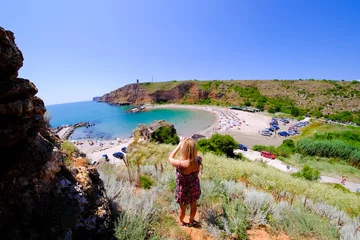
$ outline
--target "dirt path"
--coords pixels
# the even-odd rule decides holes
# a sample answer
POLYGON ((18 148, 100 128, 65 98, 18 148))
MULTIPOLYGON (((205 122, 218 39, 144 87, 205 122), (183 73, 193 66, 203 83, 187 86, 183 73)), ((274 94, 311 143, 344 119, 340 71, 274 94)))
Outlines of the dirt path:
MULTIPOLYGON (((199 227, 193 227, 181 226, 178 219, 178 215, 176 214, 171 214, 174 219, 175 219, 177 224, 190 238, 190 240, 216 240, 208 235, 205 230, 203 230, 201 226, 199 227)), ((189 222, 189 216, 185 216, 184 222, 189 222)), ((196 217, 195 216, 195 220, 199 221, 200 220, 196 217)), ((199 214, 195 215, 198 216, 198 215, 199 214)))
MULTIPOLYGON (((290 169, 288 169, 286 164, 284 164, 281 160, 277 159, 270 159, 260 156, 260 152, 251 150, 245 151, 240 150, 236 150, 233 152, 238 153, 240 152, 243 156, 252 161, 262 161, 266 163, 268 165, 278 169, 285 172, 291 172, 291 173, 299 171, 297 168, 290 166, 290 169)), ((355 193, 358 188, 360 188, 360 184, 346 181, 344 187, 355 193)), ((321 176, 320 182, 329 183, 341 183, 341 179, 334 178, 326 176, 321 176)))

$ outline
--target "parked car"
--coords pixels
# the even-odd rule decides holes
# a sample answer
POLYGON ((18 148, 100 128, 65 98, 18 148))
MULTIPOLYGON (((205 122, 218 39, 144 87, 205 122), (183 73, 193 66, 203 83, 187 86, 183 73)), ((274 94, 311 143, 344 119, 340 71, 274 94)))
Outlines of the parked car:
POLYGON ((290 135, 286 132, 284 131, 280 132, 279 131, 278 135, 286 137, 290 135))
POLYGON ((279 126, 277 125, 272 125, 273 128, 275 128, 275 130, 279 130, 279 126))
POLYGON ((125 147, 124 147, 120 149, 122 150, 121 151, 124 153, 126 153, 127 148, 125 147))
POLYGON ((270 152, 266 151, 261 151, 261 156, 272 159, 275 159, 275 155, 270 152))
POLYGON ((264 131, 260 133, 262 134, 260 135, 267 136, 271 136, 272 134, 268 131, 264 131))
POLYGON ((238 148, 241 150, 247 151, 248 150, 246 146, 242 144, 238 144, 238 148))
POLYGON ((276 130, 274 129, 270 127, 271 128, 266 128, 265 131, 267 131, 272 132, 276 130))

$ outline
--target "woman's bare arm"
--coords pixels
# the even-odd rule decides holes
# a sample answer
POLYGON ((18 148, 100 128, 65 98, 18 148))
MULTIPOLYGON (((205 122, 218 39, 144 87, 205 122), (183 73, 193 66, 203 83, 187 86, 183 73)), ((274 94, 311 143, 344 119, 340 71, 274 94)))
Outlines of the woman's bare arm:
POLYGON ((182 161, 174 158, 181 147, 183 142, 185 139, 185 138, 181 140, 177 146, 170 155, 168 159, 169 162, 175 167, 181 166, 180 165, 184 167, 188 167, 189 164, 188 161, 182 161))

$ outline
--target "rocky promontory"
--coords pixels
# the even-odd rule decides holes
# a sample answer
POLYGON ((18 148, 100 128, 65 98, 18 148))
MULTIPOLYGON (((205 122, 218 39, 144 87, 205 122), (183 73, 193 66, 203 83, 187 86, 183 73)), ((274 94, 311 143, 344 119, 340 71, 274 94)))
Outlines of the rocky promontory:
POLYGON ((0 27, 0 164, 0 235, 2 239, 106 239, 109 232, 108 228, 111 223, 109 203, 106 197, 103 185, 96 170, 81 159, 70 168, 64 164, 65 158, 78 159, 78 156, 69 156, 60 150, 61 141, 49 129, 44 119, 45 108, 42 100, 34 95, 39 91, 34 84, 28 80, 17 77, 18 71, 23 64, 23 55, 16 45, 13 33, 0 27))

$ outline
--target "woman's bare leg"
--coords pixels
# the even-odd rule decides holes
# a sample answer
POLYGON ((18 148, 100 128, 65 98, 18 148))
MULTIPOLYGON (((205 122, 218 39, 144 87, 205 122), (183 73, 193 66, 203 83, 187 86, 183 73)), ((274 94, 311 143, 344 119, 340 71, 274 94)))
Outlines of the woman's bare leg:
POLYGON ((194 202, 191 202, 190 205, 190 215, 189 222, 192 223, 196 214, 197 209, 197 205, 195 200, 194 202))
POLYGON ((184 223, 183 222, 185 216, 186 210, 186 205, 181 205, 180 203, 179 216, 180 223, 184 223))

